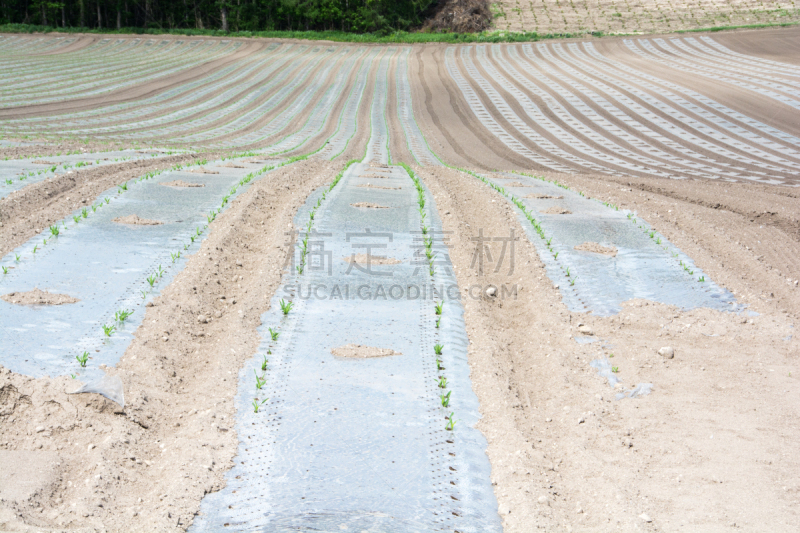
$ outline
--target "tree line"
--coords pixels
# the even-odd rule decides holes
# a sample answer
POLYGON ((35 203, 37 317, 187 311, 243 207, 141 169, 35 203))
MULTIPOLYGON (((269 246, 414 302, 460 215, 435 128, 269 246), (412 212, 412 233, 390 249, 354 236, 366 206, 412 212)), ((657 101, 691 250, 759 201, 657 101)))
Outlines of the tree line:
POLYGON ((59 0, 0 0, 0 24, 29 24, 55 28, 142 29, 188 29, 234 31, 264 31, 277 30, 302 31, 386 32, 411 29, 421 24, 427 11, 437 0, 59 0))

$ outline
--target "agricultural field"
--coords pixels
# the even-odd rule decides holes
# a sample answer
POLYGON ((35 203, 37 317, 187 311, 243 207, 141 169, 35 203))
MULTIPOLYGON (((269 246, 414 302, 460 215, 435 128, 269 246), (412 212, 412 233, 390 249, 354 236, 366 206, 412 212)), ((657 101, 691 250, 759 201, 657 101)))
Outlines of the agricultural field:
MULTIPOLYGON (((800 517, 800 401, 797 326, 800 307, 800 29, 782 28, 706 34, 626 36, 508 44, 373 45, 267 39, 120 35, 0 34, 0 418, 0 531, 225 531, 526 532, 535 531, 794 531, 800 517)), ((704 2, 684 6, 658 1, 664 24, 596 27, 604 31, 658 31, 706 25, 704 2)), ((527 12, 566 10, 565 2, 538 2, 528 6, 518 30, 549 32, 595 29, 581 15, 534 28, 527 12)), ((749 15, 764 23, 775 15, 764 3, 728 2, 731 25, 749 15)), ((608 11, 637 10, 633 3, 609 3, 608 11)))
POLYGON ((607 34, 633 34, 669 32, 723 27, 797 23, 800 19, 800 8, 795 1, 777 0, 699 0, 684 2, 673 0, 500 0, 491 4, 496 28, 516 32, 523 31, 550 34, 600 32, 607 34))

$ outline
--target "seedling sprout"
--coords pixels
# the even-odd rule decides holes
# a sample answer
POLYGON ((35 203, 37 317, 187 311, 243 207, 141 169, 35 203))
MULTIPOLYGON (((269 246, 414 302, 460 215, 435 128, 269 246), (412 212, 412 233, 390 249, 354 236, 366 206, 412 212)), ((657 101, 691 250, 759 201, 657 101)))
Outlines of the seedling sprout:
POLYGON ((111 337, 111 335, 115 332, 116 328, 116 326, 103 324, 102 327, 104 333, 107 337, 111 337))
POLYGON ((268 398, 263 400, 259 402, 258 398, 257 398, 253 400, 252 404, 254 409, 254 413, 258 413, 260 407, 269 400, 268 398))
POLYGON ((274 331, 271 327, 267 329, 270 331, 271 338, 274 342, 275 341, 277 340, 279 336, 279 332, 275 330, 274 331))
POLYGON ((282 299, 280 301, 280 306, 284 316, 288 315, 291 310, 293 306, 293 302, 287 302, 282 299))
POLYGON ((259 391, 260 390, 266 382, 266 380, 265 375, 259 376, 258 375, 254 369, 254 373, 256 377, 256 387, 259 391))
POLYGON ((81 367, 85 367, 89 357, 89 355, 88 351, 84 351, 81 355, 76 355, 76 359, 79 363, 81 367))
POLYGON ((443 345, 441 344, 436 344, 434 347, 435 354, 438 355, 442 355, 443 345))

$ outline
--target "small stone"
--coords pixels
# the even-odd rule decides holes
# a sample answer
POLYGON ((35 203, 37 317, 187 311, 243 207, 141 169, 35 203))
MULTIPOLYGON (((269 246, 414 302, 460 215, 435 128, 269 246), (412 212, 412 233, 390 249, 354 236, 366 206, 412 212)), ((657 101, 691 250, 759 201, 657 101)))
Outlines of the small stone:
POLYGON ((243 262, 241 260, 237 260, 236 262, 236 266, 241 267, 243 266, 243 262))
POLYGON ((542 495, 538 498, 538 503, 541 504, 546 504, 548 503, 548 499, 546 496, 542 495))
POLYGON ((37 432, 35 433, 40 433, 44 431, 46 429, 42 426, 38 426, 35 431, 37 432))
POLYGON ((166 342, 170 339, 166 336, 164 336, 163 339, 164 342, 166 342))
POLYGON ((198 323, 202 323, 203 324, 208 323, 208 319, 203 315, 199 315, 197 318, 198 323))
POLYGON ((94 444, 89 444, 88 446, 88 450, 90 451, 96 447, 96 445, 94 444))
POLYGON ((511 512, 509 507, 505 504, 500 504, 498 508, 498 511, 500 515, 507 515, 511 512))
POLYGON ((583 334, 586 335, 594 335, 593 330, 588 326, 582 324, 578 326, 578 331, 583 334))
POLYGON ((486 289, 486 295, 490 297, 494 297, 495 296, 497 291, 495 287, 490 287, 486 289))
POLYGON ((585 423, 585 419, 586 418, 582 417, 578 420, 578 423, 579 425, 585 423))
POLYGON ((546 422, 548 422, 548 423, 552 421, 552 419, 550 418, 546 418, 546 422))
POLYGON ((554 283, 553 288, 557 290, 558 289, 561 287, 557 284, 555 284, 554 283))
POLYGON ((667 359, 671 359, 674 358, 674 349, 670 347, 662 347, 662 348, 658 350, 658 354, 667 359))
POLYGON ((641 519, 645 522, 649 523, 653 521, 652 520, 646 513, 642 513, 639 517, 641 519))
POLYGON ((146 304, 146 307, 153 307, 155 306, 153 302, 151 301, 146 304))

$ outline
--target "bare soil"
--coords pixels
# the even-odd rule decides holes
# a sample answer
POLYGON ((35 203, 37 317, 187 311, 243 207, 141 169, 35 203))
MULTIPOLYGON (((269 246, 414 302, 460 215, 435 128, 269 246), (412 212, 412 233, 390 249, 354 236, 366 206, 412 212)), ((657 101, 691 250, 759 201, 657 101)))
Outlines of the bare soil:
POLYGON ((285 258, 292 244, 284 233, 307 196, 341 170, 329 162, 307 161, 280 169, 251 184, 211 225, 210 235, 176 278, 153 303, 127 352, 116 367, 106 369, 109 374, 120 376, 126 385, 126 406, 123 412, 116 403, 94 394, 68 395, 78 388, 70 378, 34 379, 0 370, 0 465, 14 461, 23 453, 45 473, 30 480, 34 486, 17 491, 10 477, 0 478, 0 529, 22 531, 49 529, 133 531, 182 531, 190 524, 204 494, 219 489, 236 450, 237 437, 233 425, 236 370, 255 351, 260 339, 256 330, 282 275, 285 258), (198 314, 209 317, 205 323, 197 323, 198 314))
POLYGON ((415 169, 432 191, 446 231, 452 231, 450 254, 460 286, 517 285, 517 299, 483 296, 476 300, 464 294, 472 382, 484 414, 479 426, 488 439, 493 481, 506 532, 639 530, 792 531, 797 521, 800 463, 794 449, 800 430, 792 421, 800 404, 797 386, 800 343, 792 333, 794 319, 775 309, 750 317, 701 309, 685 312, 669 306, 641 300, 627 302, 619 316, 604 318, 567 311, 531 244, 520 238, 514 272, 471 269, 475 235, 507 235, 509 227, 524 235, 508 202, 473 177, 448 169, 415 169), (594 359, 610 358, 626 390, 639 383, 654 383, 653 393, 640 398, 615 401, 616 391, 588 364, 594 359), (602 342, 578 344, 573 338, 589 331, 602 342), (666 359, 657 353, 662 347, 673 347, 674 359, 666 359))
POLYGON ((360 254, 353 254, 355 255, 342 258, 344 262, 352 263, 356 263, 364 265, 372 264, 381 265, 390 265, 399 264, 402 262, 396 259, 383 256, 360 254))
POLYGON ((165 182, 161 183, 162 186, 175 187, 205 187, 205 185, 201 183, 195 183, 187 182, 183 180, 173 180, 175 181, 165 182))

